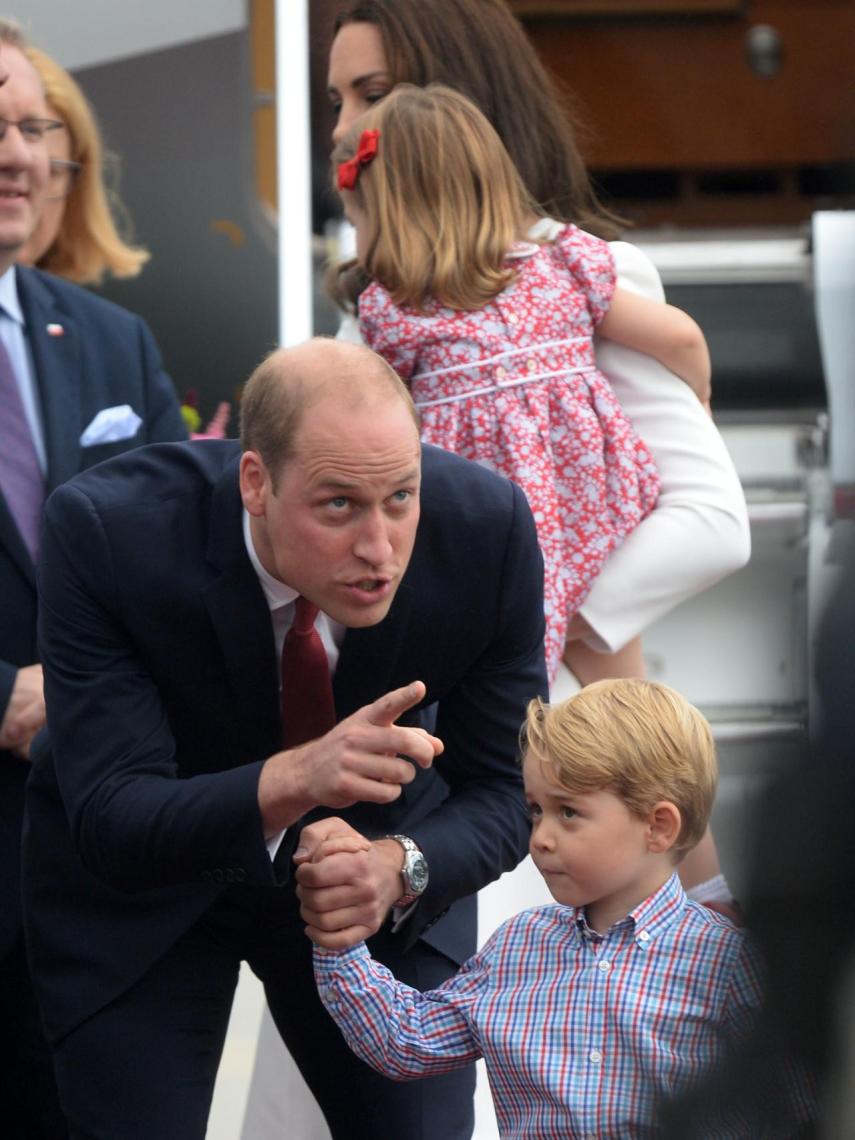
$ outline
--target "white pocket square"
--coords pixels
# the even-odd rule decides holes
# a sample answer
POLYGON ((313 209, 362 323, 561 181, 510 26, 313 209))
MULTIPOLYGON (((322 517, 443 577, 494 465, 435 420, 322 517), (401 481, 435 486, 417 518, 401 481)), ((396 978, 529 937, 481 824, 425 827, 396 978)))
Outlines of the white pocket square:
POLYGON ((80 436, 80 446, 85 447, 130 439, 136 434, 142 422, 141 417, 135 413, 130 405, 124 404, 100 410, 80 436))

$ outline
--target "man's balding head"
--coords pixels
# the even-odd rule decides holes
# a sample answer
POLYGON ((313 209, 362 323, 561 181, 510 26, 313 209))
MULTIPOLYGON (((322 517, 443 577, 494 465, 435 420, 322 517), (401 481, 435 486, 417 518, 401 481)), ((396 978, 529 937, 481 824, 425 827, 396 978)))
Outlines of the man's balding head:
POLYGON ((404 402, 417 428, 417 415, 407 388, 387 363, 367 347, 326 338, 315 338, 297 346, 275 350, 259 365, 245 386, 240 409, 240 437, 243 450, 256 452, 262 459, 275 486, 283 465, 295 454, 301 426, 311 409, 329 400, 346 410, 404 402))

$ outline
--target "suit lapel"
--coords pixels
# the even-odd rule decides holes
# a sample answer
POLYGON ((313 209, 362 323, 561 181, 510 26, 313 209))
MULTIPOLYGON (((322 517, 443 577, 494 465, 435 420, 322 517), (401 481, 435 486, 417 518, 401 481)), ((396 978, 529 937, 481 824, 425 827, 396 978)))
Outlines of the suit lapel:
POLYGON ((80 470, 79 438, 83 428, 80 422, 81 348, 79 331, 75 322, 59 308, 53 295, 35 272, 20 267, 17 271, 18 294, 25 320, 27 338, 31 350, 43 417, 43 426, 48 469, 47 487, 48 493, 80 470), (61 335, 52 335, 48 330, 61 330, 61 335))
POLYGON ((246 552, 242 528, 242 506, 238 489, 238 463, 236 459, 229 464, 213 490, 207 559, 222 572, 206 591, 206 605, 221 648, 226 674, 234 696, 234 711, 242 726, 242 733, 251 753, 264 757, 277 749, 281 738, 277 664, 270 612, 261 586, 246 552))

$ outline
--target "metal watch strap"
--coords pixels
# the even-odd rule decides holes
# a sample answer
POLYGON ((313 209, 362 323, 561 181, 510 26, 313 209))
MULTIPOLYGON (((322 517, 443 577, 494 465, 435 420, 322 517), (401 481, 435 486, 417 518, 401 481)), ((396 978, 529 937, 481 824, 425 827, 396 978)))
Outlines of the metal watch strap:
MULTIPOLYGON (((405 886, 411 886, 407 869, 408 855, 419 855, 424 858, 423 854, 417 844, 407 836, 395 834, 385 837, 399 842, 404 851, 404 863, 401 869, 401 873, 405 886)), ((420 897, 422 891, 414 892, 407 891, 397 899, 391 905, 396 909, 409 906, 420 897)))

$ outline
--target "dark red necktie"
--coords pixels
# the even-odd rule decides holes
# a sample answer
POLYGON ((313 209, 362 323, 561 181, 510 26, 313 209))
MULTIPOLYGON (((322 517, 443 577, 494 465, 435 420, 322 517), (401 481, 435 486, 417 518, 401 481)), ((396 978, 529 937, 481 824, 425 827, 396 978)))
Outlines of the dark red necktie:
POLYGON ((323 735, 335 726, 336 720, 327 653, 314 624, 319 608, 300 595, 295 599, 295 611, 292 624, 284 640, 281 659, 283 748, 292 748, 323 735))

